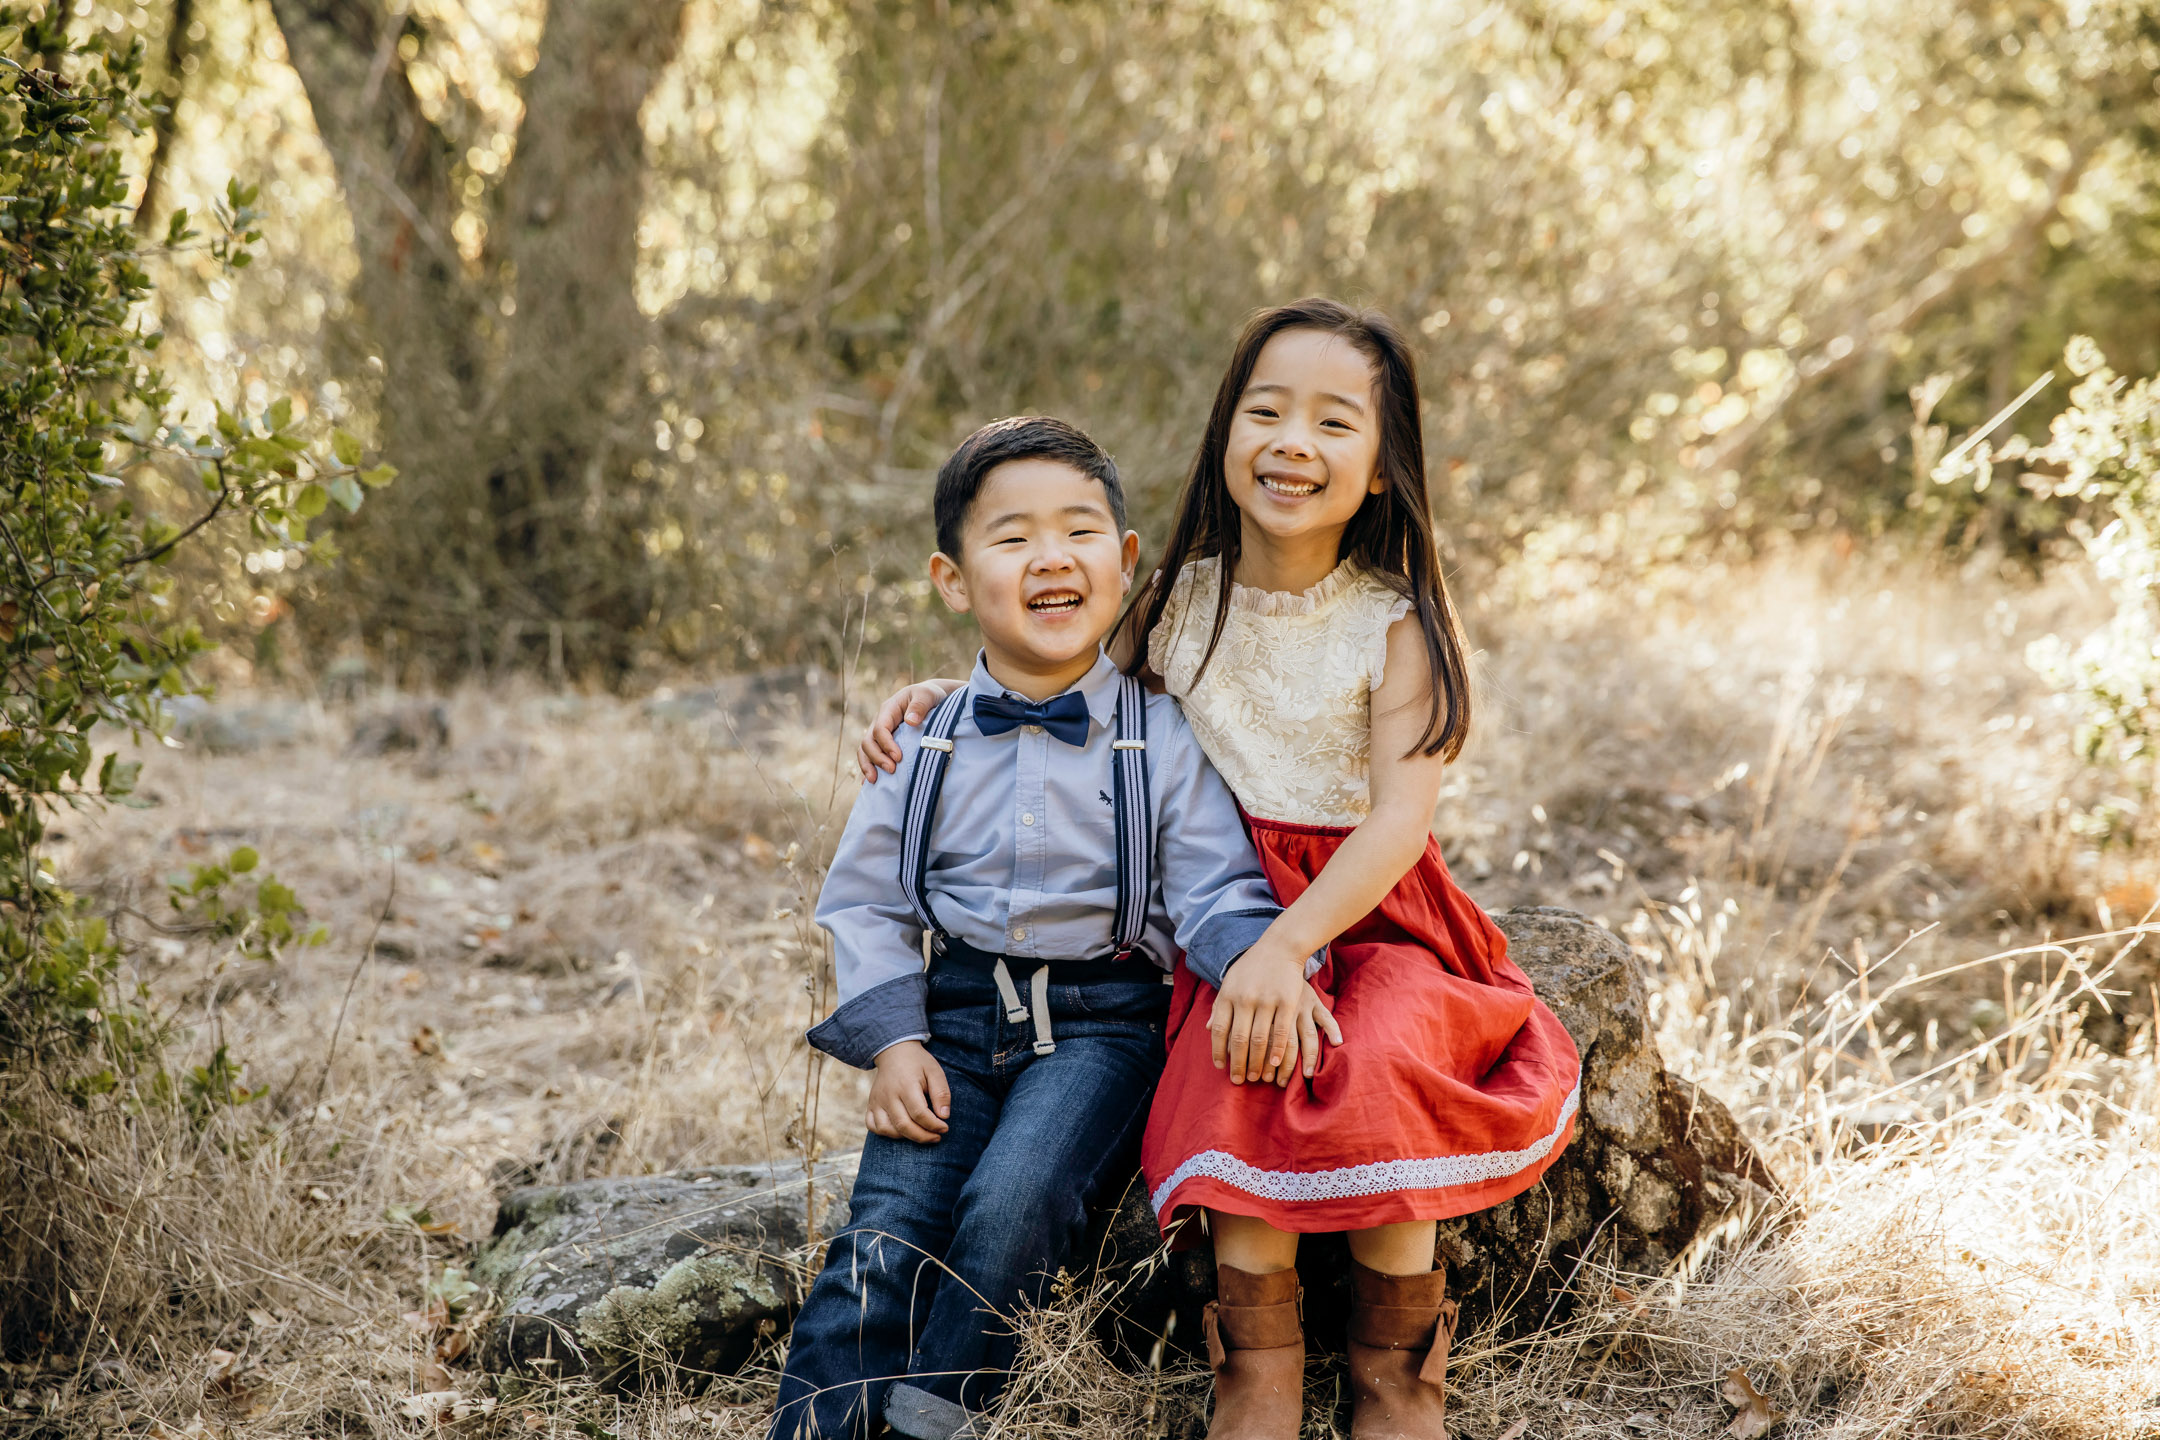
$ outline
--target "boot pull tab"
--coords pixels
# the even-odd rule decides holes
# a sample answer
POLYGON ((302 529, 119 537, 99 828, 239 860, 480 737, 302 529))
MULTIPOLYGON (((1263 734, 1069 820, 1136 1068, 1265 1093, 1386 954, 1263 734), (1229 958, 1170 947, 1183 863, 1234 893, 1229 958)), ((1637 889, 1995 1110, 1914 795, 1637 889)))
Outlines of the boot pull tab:
POLYGON ((1221 1373, 1227 1365, 1227 1352, 1220 1338, 1218 1313, 1219 1302, 1209 1301, 1202 1312, 1202 1326, 1210 1369, 1216 1373, 1221 1373))
POLYGON ((1432 1343, 1419 1369, 1418 1378, 1422 1383, 1441 1389, 1445 1387, 1448 1360, 1456 1330, 1459 1312, 1457 1302, 1447 1299, 1440 1307, 1432 1343))

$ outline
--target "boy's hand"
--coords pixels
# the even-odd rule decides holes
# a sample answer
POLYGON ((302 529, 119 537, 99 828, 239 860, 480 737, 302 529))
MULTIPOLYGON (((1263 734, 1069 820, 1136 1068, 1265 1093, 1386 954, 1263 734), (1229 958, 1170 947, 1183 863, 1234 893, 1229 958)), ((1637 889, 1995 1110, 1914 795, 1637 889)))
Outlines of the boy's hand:
POLYGON ((868 1101, 868 1129, 881 1136, 927 1144, 936 1143, 949 1128, 950 1090, 940 1064, 920 1041, 908 1040, 889 1046, 875 1057, 875 1074, 868 1101))
POLYGON ((1230 965, 1208 1021, 1215 1067, 1227 1070, 1233 1085, 1268 1079, 1284 1088, 1298 1070, 1308 1079, 1315 1073, 1321 1056, 1320 1034, 1338 1046, 1342 1044, 1340 1028, 1323 1000, 1304 977, 1304 956, 1279 952, 1264 938, 1230 965))
POLYGON ((893 733, 904 725, 919 726, 925 723, 932 709, 964 682, 942 679, 934 679, 902 688, 883 703, 859 745, 857 760, 863 783, 874 784, 880 770, 889 773, 895 772, 904 754, 893 733))

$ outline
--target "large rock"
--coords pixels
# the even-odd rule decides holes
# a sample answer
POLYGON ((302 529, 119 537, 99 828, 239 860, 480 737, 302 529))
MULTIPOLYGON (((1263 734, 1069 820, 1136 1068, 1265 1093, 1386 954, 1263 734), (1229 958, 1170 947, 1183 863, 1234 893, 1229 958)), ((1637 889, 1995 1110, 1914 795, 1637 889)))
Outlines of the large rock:
POLYGON ((800 1302, 806 1253, 816 1240, 844 1225, 854 1157, 822 1163, 813 1179, 797 1164, 733 1167, 515 1189, 500 1202, 494 1236, 473 1265, 474 1279, 494 1290, 501 1304, 481 1352, 486 1368, 554 1377, 585 1374, 620 1384, 661 1359, 697 1372, 729 1373, 748 1356, 761 1330, 783 1322, 800 1302))
POLYGON ((669 687, 655 692, 644 705, 644 714, 655 720, 677 723, 707 732, 713 739, 755 748, 780 732, 820 723, 837 713, 841 692, 836 677, 816 664, 780 668, 725 677, 712 687, 679 691, 669 687))
POLYGON ((383 706, 356 718, 346 752, 351 756, 377 757, 396 752, 438 751, 449 747, 451 731, 449 706, 442 701, 411 700, 383 706))
POLYGON ((310 707, 301 702, 274 698, 250 704, 215 701, 201 695, 181 695, 164 702, 176 738, 217 755, 249 754, 265 749, 295 745, 311 737, 317 722, 310 707))
MULTIPOLYGON (((1614 934, 1567 910, 1521 907, 1496 917, 1517 961, 1575 1038, 1585 1063, 1575 1137, 1538 1185, 1508 1203, 1440 1226, 1438 1245, 1470 1328, 1497 1316, 1509 1331, 1538 1327, 1554 1307, 1579 1259, 1588 1253, 1649 1275, 1663 1272, 1708 1228, 1743 1208, 1769 1209, 1778 1188, 1721 1103, 1665 1070, 1650 1029, 1647 988, 1630 950, 1614 934)), ((748 1354, 763 1322, 783 1322, 800 1299, 804 1250, 842 1225, 853 1157, 835 1157, 807 1189, 800 1168, 719 1170, 516 1190, 503 1202, 495 1239, 475 1270, 505 1301, 483 1357, 496 1370, 537 1363, 557 1373, 631 1374, 643 1356, 664 1354, 697 1370, 726 1371, 748 1354)), ((1212 1295, 1213 1271, 1203 1248, 1165 1256, 1138 1177, 1099 1219, 1083 1261, 1113 1284, 1103 1334, 1117 1353, 1144 1357, 1166 1336, 1173 1349, 1198 1345, 1200 1310, 1212 1295)), ((1313 1237, 1301 1251, 1309 1332, 1319 1346, 1338 1344, 1348 1298, 1347 1250, 1341 1237, 1313 1237)))

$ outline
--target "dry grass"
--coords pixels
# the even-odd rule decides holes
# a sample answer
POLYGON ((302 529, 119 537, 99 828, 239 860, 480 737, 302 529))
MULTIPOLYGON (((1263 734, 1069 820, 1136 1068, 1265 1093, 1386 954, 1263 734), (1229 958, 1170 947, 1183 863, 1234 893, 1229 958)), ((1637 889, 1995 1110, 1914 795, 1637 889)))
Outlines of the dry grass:
MULTIPOLYGON (((2134 935, 2042 945, 2096 928, 2096 898, 2137 899, 2152 875, 2138 849, 2098 853, 2070 823, 2105 794, 2068 756, 2067 723, 2018 658, 2026 638, 2086 613, 2072 581, 2040 588, 1806 554, 1745 569, 1685 571, 1619 594, 1565 556, 1540 558, 1479 598, 1471 625, 1490 650, 1485 730, 1444 797, 1440 827, 1464 881, 1485 904, 1573 903, 1626 932, 1652 966, 1667 1058, 1732 1102, 1794 1193, 1784 1225, 1722 1235, 1673 1276, 1578 1275, 1586 1305, 1564 1326, 1516 1344, 1465 1336, 1455 1374, 1464 1436, 1715 1436, 1734 1420, 1719 1388, 1741 1367, 1796 1435, 2125 1436, 2160 1431, 2160 1190, 2149 964, 2134 935)), ((814 1082, 799 1041, 822 953, 801 912, 838 809, 832 730, 784 739, 755 766, 725 735, 652 720, 632 702, 478 691, 455 697, 450 751, 348 759, 343 712, 316 709, 299 745, 249 756, 149 756, 155 807, 76 827, 61 862, 109 904, 157 916, 165 874, 247 842, 335 928, 338 944, 259 968, 135 929, 149 983, 205 1050, 222 1037, 273 1093, 196 1131, 151 1112, 76 1136, 81 1168, 52 1181, 103 1198, 74 1208, 67 1242, 99 1340, 78 1362, 19 1366, 0 1393, 24 1433, 415 1434, 403 1407, 416 1393, 460 1391, 459 1434, 754 1435, 775 1356, 718 1389, 615 1397, 575 1388, 496 1403, 483 1376, 439 1363, 405 1316, 490 1227, 496 1182, 783 1157, 859 1136, 860 1080, 838 1072, 814 1082)), ((1205 1403, 1206 1379, 1174 1354, 1150 1376, 1115 1376, 1086 1336, 1087 1297, 1074 1297, 1030 1330, 1030 1360, 999 1435, 1182 1434, 1205 1403)))

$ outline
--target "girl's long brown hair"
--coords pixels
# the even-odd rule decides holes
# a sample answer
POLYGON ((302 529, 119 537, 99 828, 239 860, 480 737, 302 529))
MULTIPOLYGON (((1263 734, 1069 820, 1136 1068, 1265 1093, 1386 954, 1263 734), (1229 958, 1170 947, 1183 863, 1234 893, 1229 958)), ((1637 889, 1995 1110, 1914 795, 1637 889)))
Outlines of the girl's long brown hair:
POLYGON ((1419 621, 1435 683, 1426 731, 1412 752, 1455 759, 1468 736, 1471 710, 1466 641, 1440 569, 1430 513, 1415 361, 1401 332, 1384 314, 1314 297, 1257 312, 1240 334, 1180 499, 1178 514, 1157 574, 1138 594, 1124 621, 1131 658, 1127 668, 1136 672, 1147 665, 1147 639, 1162 620, 1175 579, 1191 561, 1218 556, 1220 575, 1213 625, 1200 670, 1211 660, 1227 623, 1231 597, 1230 580, 1240 555, 1242 522, 1223 473, 1228 439, 1238 404, 1267 340, 1289 330, 1313 330, 1341 337, 1372 363, 1380 439, 1377 464, 1385 489, 1366 498, 1343 534, 1340 559, 1356 562, 1411 602, 1419 621))

